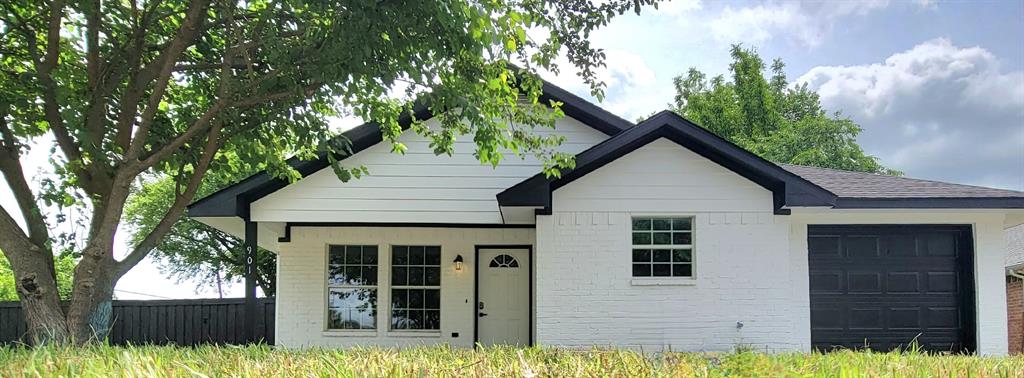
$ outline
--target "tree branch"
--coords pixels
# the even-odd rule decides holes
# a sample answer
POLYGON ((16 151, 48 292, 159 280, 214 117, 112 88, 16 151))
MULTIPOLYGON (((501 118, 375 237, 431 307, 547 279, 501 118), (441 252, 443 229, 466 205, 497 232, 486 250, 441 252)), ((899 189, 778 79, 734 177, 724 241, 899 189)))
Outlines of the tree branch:
MULTIPOLYGON (((184 51, 193 44, 199 33, 202 24, 206 17, 206 12, 209 2, 202 0, 192 0, 185 19, 171 43, 159 56, 140 72, 141 80, 135 84, 140 84, 144 87, 150 80, 155 80, 154 88, 149 96, 146 107, 140 118, 138 128, 128 148, 126 160, 131 161, 137 158, 148 136, 149 129, 158 109, 167 87, 176 62, 184 51)), ((128 121, 133 121, 135 112, 133 108, 132 116, 128 121)), ((132 108, 136 107, 133 103, 132 108)))
POLYGON ((211 122, 220 111, 226 107, 226 102, 222 98, 209 109, 184 132, 173 139, 161 148, 144 159, 135 167, 136 171, 141 172, 155 165, 165 158, 173 153, 194 137, 198 136, 211 122))
POLYGON ((231 105, 239 108, 252 106, 283 99, 300 94, 306 97, 311 96, 324 85, 319 83, 306 86, 301 91, 301 93, 297 93, 295 90, 272 93, 261 96, 253 97, 238 101, 231 105))
POLYGON ((24 245, 35 245, 29 241, 28 237, 7 210, 0 204, 0 250, 6 255, 10 257, 14 254, 19 254, 27 251, 22 250, 24 245))
POLYGON ((121 151, 127 151, 131 143, 133 120, 136 114, 138 103, 143 95, 145 83, 140 83, 139 67, 142 57, 148 49, 145 43, 145 33, 151 22, 155 22, 154 13, 161 1, 154 0, 149 3, 147 7, 142 13, 141 19, 138 15, 137 3, 132 2, 132 14, 133 18, 131 35, 125 47, 127 58, 115 78, 111 78, 111 83, 120 84, 125 75, 131 74, 127 92, 123 95, 125 99, 115 127, 116 131, 114 141, 121 151))
MULTIPOLYGON (((62 21, 64 4, 64 0, 55 0, 50 3, 50 15, 46 39, 45 55, 40 59, 35 59, 35 65, 36 73, 42 85, 44 116, 54 135, 57 143, 67 159, 71 162, 82 161, 82 156, 80 147, 65 126, 61 114, 60 104, 56 93, 57 85, 51 75, 58 63, 60 47, 60 32, 62 21)), ((78 175, 83 187, 87 192, 92 193, 91 177, 87 171, 81 168, 76 168, 74 172, 78 175)), ((30 49, 35 55, 35 35, 29 39, 30 49)), ((79 163, 71 165, 80 167, 79 163)))
POLYGON ((6 115, 0 114, 0 164, 0 170, 3 174, 14 196, 28 228, 28 237, 31 242, 42 249, 46 250, 46 244, 49 240, 48 229, 31 189, 26 180, 20 161, 20 147, 7 124, 6 115))
POLYGON ((165 215, 134 249, 131 253, 122 260, 116 263, 116 277, 120 277, 137 264, 150 252, 167 233, 184 213, 186 206, 191 202, 199 188, 206 171, 221 145, 220 132, 222 124, 218 123, 213 126, 207 136, 206 143, 184 192, 177 196, 165 215))
MULTIPOLYGON (((99 33, 101 26, 101 0, 92 0, 87 2, 86 17, 86 70, 88 87, 90 95, 85 120, 87 132, 86 137, 93 140, 87 140, 83 143, 86 147, 101 148, 103 137, 103 129, 105 122, 106 97, 101 89, 103 67, 100 60, 99 33)), ((91 154, 101 156, 103 154, 91 154)))

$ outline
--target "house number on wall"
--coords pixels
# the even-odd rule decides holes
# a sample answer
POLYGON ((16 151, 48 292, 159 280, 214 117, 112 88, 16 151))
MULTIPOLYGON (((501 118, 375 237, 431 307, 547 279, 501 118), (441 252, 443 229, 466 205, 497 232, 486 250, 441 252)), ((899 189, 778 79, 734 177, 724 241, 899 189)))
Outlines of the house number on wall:
POLYGON ((246 273, 248 274, 252 274, 253 266, 253 248, 250 244, 250 246, 246 246, 246 261, 245 259, 246 273))

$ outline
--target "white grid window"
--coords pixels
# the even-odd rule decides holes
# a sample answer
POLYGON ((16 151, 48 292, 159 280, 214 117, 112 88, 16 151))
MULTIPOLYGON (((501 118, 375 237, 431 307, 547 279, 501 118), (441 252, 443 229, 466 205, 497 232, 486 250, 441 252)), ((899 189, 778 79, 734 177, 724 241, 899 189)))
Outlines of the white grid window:
POLYGON ((441 246, 392 246, 391 273, 391 330, 440 330, 441 256, 441 246))
POLYGON ((632 222, 632 277, 687 277, 692 278, 694 270, 693 217, 633 217, 632 222))
POLYGON ((328 269, 327 273, 328 295, 328 329, 376 329, 378 249, 376 245, 330 245, 328 253, 328 269))

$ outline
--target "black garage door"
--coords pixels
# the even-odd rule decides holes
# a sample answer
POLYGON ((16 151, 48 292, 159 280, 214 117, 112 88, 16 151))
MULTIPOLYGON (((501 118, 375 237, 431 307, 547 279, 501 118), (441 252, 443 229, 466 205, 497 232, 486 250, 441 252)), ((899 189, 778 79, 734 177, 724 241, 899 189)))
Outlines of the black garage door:
POLYGON ((867 346, 874 350, 889 350, 906 347, 914 340, 924 349, 935 352, 974 352, 973 259, 970 226, 924 225, 877 226, 870 225, 814 226, 808 228, 811 324, 812 347, 823 350, 838 348, 862 348, 867 346))

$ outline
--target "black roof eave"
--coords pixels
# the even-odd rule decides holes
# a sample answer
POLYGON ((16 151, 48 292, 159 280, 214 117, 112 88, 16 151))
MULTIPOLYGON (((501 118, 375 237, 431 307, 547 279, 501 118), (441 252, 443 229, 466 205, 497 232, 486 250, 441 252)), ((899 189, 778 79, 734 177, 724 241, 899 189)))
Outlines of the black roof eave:
POLYGON ((1024 197, 929 197, 907 198, 872 198, 838 197, 835 202, 833 208, 840 209, 969 209, 1024 209, 1024 197))
POLYGON ((549 212, 551 208, 551 192, 571 182, 640 147, 660 138, 666 138, 695 152, 773 192, 774 208, 777 213, 787 213, 783 206, 831 206, 835 197, 832 193, 733 144, 671 112, 664 111, 628 130, 592 147, 576 156, 576 168, 563 174, 559 179, 548 179, 542 173, 529 178, 498 194, 498 201, 501 206, 526 206, 541 207, 549 212))
MULTIPOLYGON (((249 216, 249 204, 288 185, 287 180, 271 177, 265 170, 192 203, 188 207, 188 217, 240 217, 246 220, 249 216)), ((632 123, 605 110, 567 91, 544 80, 542 99, 561 102, 564 114, 581 122, 607 135, 614 135, 633 126, 632 123)), ((378 123, 368 122, 342 133, 351 141, 353 155, 384 140, 378 123)), ((305 177, 329 166, 326 153, 320 153, 315 160, 288 159, 287 163, 305 177)), ((415 119, 424 120, 432 118, 428 105, 416 106, 413 112, 415 119)), ((412 122, 413 116, 406 115, 398 120, 404 131, 412 122)))

